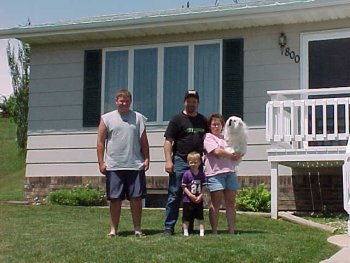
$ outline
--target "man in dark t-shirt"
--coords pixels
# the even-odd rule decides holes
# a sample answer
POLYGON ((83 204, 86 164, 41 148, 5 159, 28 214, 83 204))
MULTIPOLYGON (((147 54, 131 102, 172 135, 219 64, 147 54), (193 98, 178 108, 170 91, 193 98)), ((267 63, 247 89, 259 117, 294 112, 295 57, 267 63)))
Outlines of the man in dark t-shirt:
POLYGON ((205 117, 199 113, 197 111, 199 103, 199 96, 197 92, 193 90, 186 91, 184 102, 184 110, 180 113, 174 116, 170 121, 164 135, 165 139, 164 145, 165 165, 165 169, 169 174, 168 200, 166 206, 166 213, 164 225, 165 229, 164 234, 168 236, 173 235, 175 225, 178 218, 180 202, 182 197, 182 189, 181 185, 183 173, 188 169, 187 156, 189 152, 195 151, 201 154, 203 153, 203 138, 207 130, 207 121, 205 117))

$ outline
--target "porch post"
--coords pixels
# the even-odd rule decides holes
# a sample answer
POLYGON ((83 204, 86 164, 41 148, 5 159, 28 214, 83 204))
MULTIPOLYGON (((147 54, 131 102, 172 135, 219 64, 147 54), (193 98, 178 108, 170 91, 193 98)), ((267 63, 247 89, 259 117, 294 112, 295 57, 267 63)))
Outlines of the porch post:
POLYGON ((272 162, 270 163, 271 175, 271 218, 276 219, 278 218, 278 190, 279 186, 278 181, 278 163, 276 162, 272 162))

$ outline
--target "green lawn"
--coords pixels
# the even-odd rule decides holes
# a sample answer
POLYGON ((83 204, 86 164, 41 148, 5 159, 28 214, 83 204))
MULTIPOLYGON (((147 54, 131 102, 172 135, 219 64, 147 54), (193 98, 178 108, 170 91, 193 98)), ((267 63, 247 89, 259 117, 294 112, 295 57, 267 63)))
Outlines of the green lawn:
POLYGON ((0 118, 0 200, 23 200, 23 182, 25 170, 25 153, 17 148, 16 139, 16 132, 15 125, 11 123, 9 119, 4 118, 0 118))
MULTIPOLYGON (((339 249, 326 241, 329 234, 318 230, 280 220, 244 215, 237 215, 237 235, 229 235, 224 231, 225 225, 223 213, 220 219, 219 235, 211 235, 208 230, 205 238, 194 235, 184 238, 180 233, 180 226, 178 223, 176 235, 169 238, 163 237, 162 230, 164 211, 160 210, 144 210, 143 221, 143 229, 147 236, 141 239, 135 238, 132 234, 130 211, 126 209, 122 211, 120 230, 120 236, 112 239, 105 237, 109 230, 108 223, 108 209, 100 208, 53 206, 13 205, 1 204, 0 209, 0 262, 163 262, 298 262, 318 262, 332 255, 339 249)), ((206 224, 208 217, 206 213, 206 224)))
MULTIPOLYGON (((193 236, 186 238, 180 234, 180 223, 175 237, 165 238, 162 234, 164 211, 156 210, 145 210, 143 218, 143 228, 147 236, 141 239, 133 238, 130 213, 127 209, 123 210, 122 214, 119 237, 112 239, 105 238, 109 228, 108 224, 109 218, 108 209, 104 208, 73 207, 57 206, 12 205, 0 202, 0 262, 163 262, 262 262, 318 262, 331 256, 339 249, 335 246, 330 244, 326 241, 329 234, 318 230, 279 220, 242 215, 237 215, 237 235, 233 236, 226 234, 224 214, 220 219, 219 235, 210 235, 208 230, 205 237, 193 236)), ((7 119, 0 118, 0 201, 13 200, 23 200, 23 183, 25 164, 25 154, 17 149, 15 138, 15 126, 7 119)), ((206 224, 208 225, 208 216, 206 212, 206 224)))

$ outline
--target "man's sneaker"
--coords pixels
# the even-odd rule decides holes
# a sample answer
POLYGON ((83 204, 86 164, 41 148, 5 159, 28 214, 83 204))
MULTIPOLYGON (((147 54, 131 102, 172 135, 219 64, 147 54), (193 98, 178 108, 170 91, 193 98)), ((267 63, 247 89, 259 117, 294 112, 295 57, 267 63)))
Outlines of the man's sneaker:
POLYGON ((172 229, 165 229, 163 235, 169 237, 173 235, 174 234, 174 230, 172 229))
POLYGON ((146 237, 146 235, 140 231, 135 231, 134 235, 136 236, 134 237, 143 238, 141 237, 146 237))

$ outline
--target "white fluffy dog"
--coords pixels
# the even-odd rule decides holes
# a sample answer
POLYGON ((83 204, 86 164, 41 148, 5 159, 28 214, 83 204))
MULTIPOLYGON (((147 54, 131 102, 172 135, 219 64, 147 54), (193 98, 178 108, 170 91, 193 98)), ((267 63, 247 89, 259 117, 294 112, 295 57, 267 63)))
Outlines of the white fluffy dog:
POLYGON ((243 155, 246 153, 247 149, 247 127, 245 123, 244 123, 242 119, 236 116, 232 116, 230 117, 229 117, 225 124, 224 131, 224 138, 227 143, 229 147, 224 150, 226 150, 233 153, 234 152, 238 152, 242 154, 243 155))

